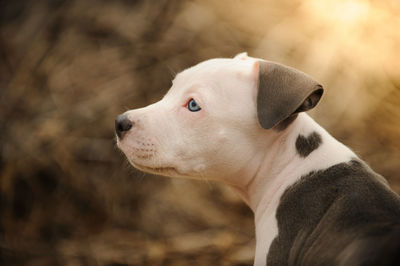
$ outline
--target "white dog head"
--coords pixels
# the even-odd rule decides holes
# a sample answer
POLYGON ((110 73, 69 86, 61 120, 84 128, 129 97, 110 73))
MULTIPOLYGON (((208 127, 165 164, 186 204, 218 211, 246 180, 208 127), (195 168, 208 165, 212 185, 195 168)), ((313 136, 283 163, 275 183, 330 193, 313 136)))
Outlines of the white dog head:
POLYGON ((148 172, 169 176, 216 179, 234 184, 238 182, 232 178, 240 175, 261 148, 265 153, 265 147, 259 143, 265 143, 283 130, 288 122, 293 120, 298 112, 313 108, 318 102, 322 94, 322 87, 304 73, 282 65, 250 57, 245 54, 240 54, 232 59, 214 59, 203 62, 180 73, 176 77, 170 90, 161 101, 143 108, 127 111, 116 119, 116 127, 118 147, 124 152, 130 162, 139 169, 148 172))

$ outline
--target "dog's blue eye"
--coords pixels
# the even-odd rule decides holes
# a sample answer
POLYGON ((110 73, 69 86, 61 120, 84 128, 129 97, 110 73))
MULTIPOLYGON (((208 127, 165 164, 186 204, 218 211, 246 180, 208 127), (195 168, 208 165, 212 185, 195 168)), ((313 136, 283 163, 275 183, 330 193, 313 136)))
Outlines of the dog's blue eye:
POLYGON ((188 102, 187 106, 188 110, 192 112, 196 112, 201 110, 201 108, 196 102, 194 99, 192 99, 188 102))

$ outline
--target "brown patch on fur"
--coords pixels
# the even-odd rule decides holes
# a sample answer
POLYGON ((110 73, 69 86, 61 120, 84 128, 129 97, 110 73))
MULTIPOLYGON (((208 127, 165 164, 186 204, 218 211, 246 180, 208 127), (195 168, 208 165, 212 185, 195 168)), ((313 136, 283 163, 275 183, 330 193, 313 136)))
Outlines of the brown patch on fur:
POLYGON ((306 157, 312 152, 319 147, 322 142, 322 139, 320 135, 316 132, 312 132, 308 137, 304 137, 303 135, 299 135, 296 141, 296 150, 298 154, 302 157, 306 157))

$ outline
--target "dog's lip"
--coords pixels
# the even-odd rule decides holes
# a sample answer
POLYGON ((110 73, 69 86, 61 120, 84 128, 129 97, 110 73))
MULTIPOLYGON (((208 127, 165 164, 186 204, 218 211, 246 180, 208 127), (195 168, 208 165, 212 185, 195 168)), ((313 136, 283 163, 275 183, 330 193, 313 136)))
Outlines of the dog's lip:
POLYGON ((137 168, 144 171, 157 174, 166 174, 168 173, 177 175, 181 175, 178 170, 174 167, 169 166, 161 167, 151 167, 142 165, 135 162, 133 162, 133 165, 137 168))

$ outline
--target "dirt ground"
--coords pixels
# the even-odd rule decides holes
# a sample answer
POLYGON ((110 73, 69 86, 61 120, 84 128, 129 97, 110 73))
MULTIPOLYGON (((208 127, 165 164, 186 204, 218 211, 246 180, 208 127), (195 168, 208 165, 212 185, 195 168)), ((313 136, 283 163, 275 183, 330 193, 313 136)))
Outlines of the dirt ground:
POLYGON ((310 114, 338 139, 353 149, 378 172, 385 176, 395 191, 400 192, 400 43, 400 4, 394 0, 376 1, 352 0, 328 1, 306 0, 193 1, 167 0, 152 1, 136 0, 103 1, 99 0, 40 0, 12 1, 0 0, 0 265, 99 265, 104 266, 144 265, 252 265, 255 241, 252 212, 229 188, 216 183, 164 178, 142 173, 132 168, 114 144, 114 118, 123 111, 147 105, 160 99, 168 89, 174 74, 203 60, 216 57, 231 57, 246 50, 250 55, 284 63, 309 73, 324 85, 327 91, 320 105, 310 114))

